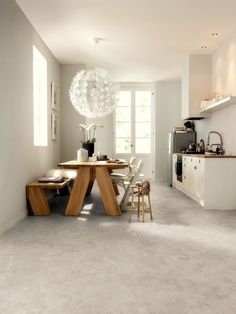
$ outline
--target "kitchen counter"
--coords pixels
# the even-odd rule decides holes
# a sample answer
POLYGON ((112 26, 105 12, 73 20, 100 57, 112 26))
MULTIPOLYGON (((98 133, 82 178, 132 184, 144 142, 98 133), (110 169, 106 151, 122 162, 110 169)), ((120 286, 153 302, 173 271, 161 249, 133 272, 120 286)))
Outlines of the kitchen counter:
POLYGON ((200 158, 236 158, 236 155, 225 155, 209 154, 196 154, 186 153, 188 154, 180 153, 173 153, 176 155, 182 156, 186 156, 200 158))
POLYGON ((217 210, 236 210, 236 160, 235 155, 215 155, 193 154, 181 154, 173 154, 173 175, 172 173, 173 180, 172 185, 196 201, 206 209, 217 210))

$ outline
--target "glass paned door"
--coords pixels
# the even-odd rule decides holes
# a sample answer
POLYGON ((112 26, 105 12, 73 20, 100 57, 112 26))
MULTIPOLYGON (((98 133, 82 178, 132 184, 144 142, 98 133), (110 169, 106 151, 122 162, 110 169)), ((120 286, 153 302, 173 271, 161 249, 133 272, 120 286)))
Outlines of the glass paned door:
POLYGON ((151 152, 151 91, 135 91, 135 153, 141 153, 139 154, 145 153, 150 154, 151 152))
POLYGON ((121 91, 120 94, 120 99, 118 104, 116 108, 116 119, 115 123, 116 127, 115 132, 116 136, 115 141, 115 147, 116 153, 120 154, 124 154, 131 153, 131 92, 129 91, 121 91))
POLYGON ((143 87, 126 87, 120 90, 120 99, 115 112, 115 141, 114 154, 116 158, 123 158, 127 160, 133 155, 138 161, 141 157, 146 165, 147 178, 152 178, 154 172, 152 168, 153 161, 152 160, 152 155, 154 151, 153 146, 153 91, 151 88, 143 87))

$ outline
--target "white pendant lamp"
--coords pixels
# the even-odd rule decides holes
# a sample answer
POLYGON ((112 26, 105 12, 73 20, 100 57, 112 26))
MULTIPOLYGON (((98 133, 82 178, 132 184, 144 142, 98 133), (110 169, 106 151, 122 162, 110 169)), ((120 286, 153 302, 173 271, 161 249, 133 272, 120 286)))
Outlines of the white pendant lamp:
MULTIPOLYGON (((110 78, 106 70, 98 67, 90 67, 82 70, 76 74, 72 81, 69 92, 70 99, 73 106, 80 114, 88 118, 94 118, 107 116, 109 114, 114 110, 117 103, 119 99, 119 84, 110 80, 110 78)), ((98 38, 94 38, 95 44, 97 44, 102 39, 98 38)))

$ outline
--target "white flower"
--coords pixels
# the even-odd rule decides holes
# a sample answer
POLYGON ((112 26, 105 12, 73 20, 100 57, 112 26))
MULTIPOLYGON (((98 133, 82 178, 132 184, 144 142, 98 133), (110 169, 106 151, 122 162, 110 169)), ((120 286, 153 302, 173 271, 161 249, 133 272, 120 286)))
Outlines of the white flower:
POLYGON ((95 130, 99 127, 103 127, 103 125, 102 124, 92 123, 87 125, 85 124, 79 124, 80 129, 83 131, 83 135, 84 139, 83 142, 86 143, 95 143, 96 141, 95 134, 95 130), (93 133, 92 131, 93 129, 93 133), (92 132, 92 136, 91 134, 92 132))

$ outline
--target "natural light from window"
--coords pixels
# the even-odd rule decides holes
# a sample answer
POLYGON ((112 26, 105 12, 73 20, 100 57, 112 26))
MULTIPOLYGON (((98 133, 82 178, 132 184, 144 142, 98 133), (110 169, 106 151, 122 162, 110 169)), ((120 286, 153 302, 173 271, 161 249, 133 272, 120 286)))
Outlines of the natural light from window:
POLYGON ((120 99, 118 104, 116 108, 116 153, 131 153, 131 92, 129 91, 120 91, 120 99))
POLYGON ((151 101, 152 94, 150 90, 133 90, 128 90, 120 91, 120 99, 118 104, 116 108, 115 119, 115 152, 118 154, 151 154, 151 123, 152 119, 151 114, 152 99, 151 101))
POLYGON ((48 146, 47 114, 47 61, 44 57, 34 45, 33 47, 33 104, 34 126, 34 146, 48 146))
POLYGON ((135 94, 135 152, 138 153, 150 153, 151 151, 151 92, 149 91, 136 91, 135 94))

